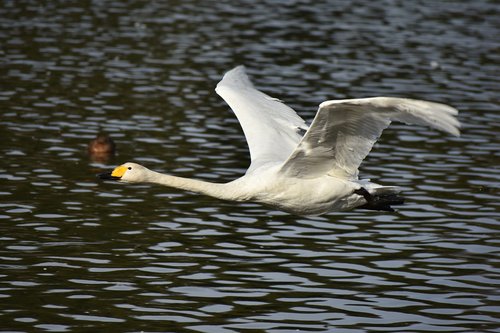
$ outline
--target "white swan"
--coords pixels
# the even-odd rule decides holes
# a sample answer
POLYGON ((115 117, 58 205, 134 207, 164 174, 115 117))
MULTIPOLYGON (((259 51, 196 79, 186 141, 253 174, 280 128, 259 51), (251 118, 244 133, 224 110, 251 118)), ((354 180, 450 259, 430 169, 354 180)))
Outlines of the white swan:
POLYGON ((100 178, 118 180, 124 182, 140 182, 153 183, 199 193, 227 200, 259 202, 293 214, 302 215, 319 215, 330 211, 349 210, 358 207, 371 209, 392 211, 391 205, 402 204, 402 198, 398 196, 398 187, 383 186, 364 180, 358 180, 358 168, 384 129, 393 121, 429 126, 458 136, 460 124, 456 117, 459 111, 449 106, 431 102, 399 98, 383 97, 343 100, 333 100, 322 102, 310 127, 294 111, 280 101, 257 90, 248 79, 243 66, 238 66, 225 74, 215 90, 229 105, 236 115, 243 129, 250 150, 251 164, 245 175, 231 182, 220 184, 167 175, 152 171, 136 163, 125 163, 108 173, 100 174, 100 178))

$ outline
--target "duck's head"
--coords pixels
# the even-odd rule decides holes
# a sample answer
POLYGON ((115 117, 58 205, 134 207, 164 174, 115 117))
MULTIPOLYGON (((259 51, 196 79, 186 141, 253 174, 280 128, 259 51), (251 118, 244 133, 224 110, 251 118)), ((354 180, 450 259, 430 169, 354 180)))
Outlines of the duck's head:
POLYGON ((98 174, 98 178, 105 180, 115 180, 125 182, 146 182, 148 178, 148 174, 152 171, 140 165, 135 163, 127 162, 115 168, 113 171, 104 173, 98 174))
POLYGON ((96 136, 96 138, 91 141, 88 146, 88 150, 90 154, 109 154, 111 155, 115 153, 115 143, 107 134, 101 133, 96 136))

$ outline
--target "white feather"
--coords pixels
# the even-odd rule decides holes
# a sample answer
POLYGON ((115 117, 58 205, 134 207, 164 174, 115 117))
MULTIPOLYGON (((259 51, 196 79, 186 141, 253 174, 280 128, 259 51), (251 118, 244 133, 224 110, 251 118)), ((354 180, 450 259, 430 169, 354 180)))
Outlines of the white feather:
POLYGON ((303 119, 297 115, 295 111, 278 100, 256 90, 246 75, 244 66, 239 66, 225 74, 223 78, 216 87, 216 92, 229 104, 239 121, 244 133, 250 150, 251 165, 248 171, 258 169, 261 165, 271 162, 284 162, 296 147, 302 137, 299 130, 307 128, 303 119))
MULTIPOLYGON (((459 111, 449 106, 436 103, 398 98, 382 97, 322 102, 309 129, 295 112, 280 101, 256 90, 248 78, 242 65, 225 74, 215 90, 231 107, 239 120, 248 143, 251 157, 251 165, 244 176, 228 183, 218 184, 157 173, 135 163, 125 163, 110 173, 102 174, 101 178, 119 180, 127 182, 141 182, 154 183, 200 193, 227 200, 260 202, 297 215, 315 215, 337 210, 348 210, 370 203, 371 196, 399 204, 398 189, 391 186, 384 186, 365 180, 357 180, 359 166, 385 128, 393 121, 430 126, 455 135, 459 134, 459 122, 455 117, 459 111)), ((382 201, 374 201, 378 204, 367 208, 374 209, 382 201)))
POLYGON ((458 114, 457 110, 447 105, 424 101, 400 98, 384 97, 343 100, 332 100, 321 103, 318 111, 309 129, 300 143, 282 168, 282 172, 290 176, 302 178, 313 178, 326 174, 346 179, 357 179, 358 168, 384 130, 390 125, 391 121, 398 121, 410 124, 426 125, 459 136, 460 122, 454 117, 458 114))

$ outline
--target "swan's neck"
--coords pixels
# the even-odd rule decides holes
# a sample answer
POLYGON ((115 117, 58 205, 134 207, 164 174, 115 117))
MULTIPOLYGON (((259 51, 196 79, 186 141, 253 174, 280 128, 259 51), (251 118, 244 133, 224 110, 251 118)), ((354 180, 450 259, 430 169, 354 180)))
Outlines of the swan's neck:
POLYGON ((157 172, 151 171, 147 178, 147 182, 166 186, 206 195, 225 200, 236 200, 238 201, 245 200, 241 193, 240 188, 233 183, 214 183, 198 180, 175 176, 163 174, 157 172))

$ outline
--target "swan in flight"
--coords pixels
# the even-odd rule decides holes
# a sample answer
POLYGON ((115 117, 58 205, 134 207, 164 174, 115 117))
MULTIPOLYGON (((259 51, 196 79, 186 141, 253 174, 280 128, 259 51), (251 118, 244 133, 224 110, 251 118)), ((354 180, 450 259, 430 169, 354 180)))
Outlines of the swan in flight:
POLYGON ((158 173, 136 163, 126 163, 117 167, 113 171, 97 175, 102 179, 107 179, 133 183, 153 183, 198 193, 226 200, 258 202, 298 216, 318 215, 333 211, 343 211, 359 208, 388 211, 394 211, 390 206, 404 203, 397 187, 380 185, 369 181, 358 179, 358 168, 384 130, 393 120, 409 124, 426 125, 459 137, 460 124, 456 117, 458 111, 454 108, 443 104, 402 98, 380 97, 326 101, 320 104, 317 113, 310 126, 289 107, 255 88, 246 75, 244 66, 239 66, 226 73, 215 89, 233 110, 241 125, 249 147, 251 162, 247 171, 242 177, 227 183, 215 183, 158 173))

